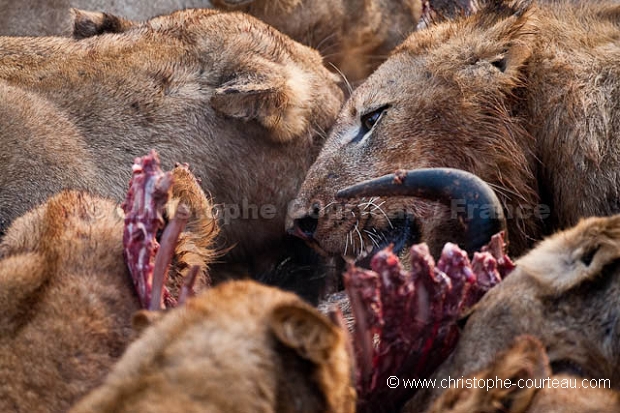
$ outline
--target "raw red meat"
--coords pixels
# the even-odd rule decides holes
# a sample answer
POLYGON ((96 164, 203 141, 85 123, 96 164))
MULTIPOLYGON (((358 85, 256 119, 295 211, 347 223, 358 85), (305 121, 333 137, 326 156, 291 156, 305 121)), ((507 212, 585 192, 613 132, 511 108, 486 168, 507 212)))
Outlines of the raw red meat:
POLYGON ((499 234, 479 253, 475 253, 471 263, 466 253, 453 243, 446 244, 437 263, 430 254, 426 244, 415 245, 410 250, 411 271, 404 271, 398 257, 392 253, 391 247, 378 252, 371 261, 371 270, 362 269, 350 264, 344 276, 345 288, 351 303, 351 309, 356 321, 353 337, 358 371, 359 412, 376 412, 397 410, 416 390, 402 386, 391 390, 387 385, 388 377, 395 376, 410 379, 427 378, 448 356, 455 347, 459 334, 456 322, 461 315, 513 269, 514 265, 506 255, 503 234, 499 234))

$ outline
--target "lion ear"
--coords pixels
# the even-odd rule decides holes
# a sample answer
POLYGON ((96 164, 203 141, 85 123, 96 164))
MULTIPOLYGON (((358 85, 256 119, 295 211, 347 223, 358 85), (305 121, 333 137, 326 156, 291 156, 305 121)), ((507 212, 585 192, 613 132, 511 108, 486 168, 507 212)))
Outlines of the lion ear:
POLYGON ((155 324, 161 320, 165 314, 163 311, 159 311, 139 310, 132 317, 132 327, 135 333, 139 336, 149 327, 155 324))
POLYGON ((211 105, 217 111, 227 116, 244 121, 256 121, 268 130, 272 139, 277 142, 284 143, 289 142, 307 130, 309 121, 311 104, 311 93, 306 74, 294 67, 289 68, 272 62, 264 61, 250 69, 242 70, 232 78, 216 88, 211 99, 211 105))
POLYGON ((330 321, 315 310, 304 305, 296 304, 287 304, 277 307, 272 313, 269 322, 270 329, 281 343, 294 350, 301 357, 318 365, 323 364, 330 356, 331 351, 338 344, 339 336, 338 328, 330 321))
POLYGON ((533 6, 536 0, 489 0, 484 5, 481 12, 488 15, 494 15, 495 18, 520 17, 524 16, 533 6))
POLYGON ((620 214, 608 217, 592 217, 582 220, 574 227, 550 237, 543 241, 530 252, 517 261, 517 267, 539 283, 542 288, 538 294, 558 296, 588 281, 594 280, 600 277, 608 277, 613 275, 604 269, 620 259, 620 214))
POLYGON ((503 406, 502 411, 513 413, 521 413, 526 411, 537 391, 536 385, 527 386, 523 383, 533 383, 532 380, 543 380, 551 376, 551 368, 544 348, 538 339, 530 336, 520 336, 515 340, 515 344, 495 361, 488 377, 493 379, 497 378, 502 381, 502 385, 497 384, 494 388, 489 389, 488 400, 492 406, 503 406))
POLYGON ((535 36, 537 31, 537 24, 535 19, 530 18, 531 13, 529 13, 533 6, 533 0, 495 0, 489 2, 478 14, 478 25, 488 31, 488 36, 497 40, 498 44, 505 44, 504 50, 488 60, 494 66, 505 75, 509 87, 519 83, 519 75, 532 53, 529 37, 535 36))
POLYGON ((73 29, 72 36, 76 39, 82 39, 108 33, 122 33, 136 24, 121 17, 118 17, 107 13, 99 12, 93 12, 72 8, 71 13, 73 24, 73 29))

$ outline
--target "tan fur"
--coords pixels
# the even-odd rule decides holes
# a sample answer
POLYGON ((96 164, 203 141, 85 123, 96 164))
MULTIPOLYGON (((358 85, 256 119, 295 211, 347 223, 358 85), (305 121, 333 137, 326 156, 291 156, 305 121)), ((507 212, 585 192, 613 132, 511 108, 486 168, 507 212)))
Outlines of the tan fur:
MULTIPOLYGON (((489 389, 479 387, 475 388, 452 387, 443 394, 427 413, 471 413, 500 411, 506 413, 544 413, 589 412, 610 413, 620 411, 620 394, 612 390, 601 388, 582 387, 582 378, 568 375, 553 375, 544 348, 539 341, 532 337, 523 336, 516 339, 515 344, 508 350, 497 357, 489 367, 470 376, 465 379, 488 380, 493 383, 493 387, 489 389), (499 385, 497 379, 504 383, 509 379, 512 386, 499 385)), ((585 385, 590 386, 589 382, 585 385)))
POLYGON ((213 263, 220 254, 213 249, 214 240, 218 234, 219 230, 216 219, 213 213, 213 205, 206 197, 192 173, 186 167, 180 166, 172 170, 173 184, 170 195, 171 199, 167 205, 167 218, 174 217, 177 207, 181 203, 189 208, 190 216, 185 227, 178 240, 172 262, 167 285, 169 290, 174 297, 178 297, 185 278, 189 274, 193 266, 199 266, 199 271, 195 286, 196 292, 211 284, 211 278, 207 278, 208 264, 213 263))
POLYGON ((420 18, 422 6, 420 0, 267 0, 257 0, 241 2, 233 0, 213 0, 214 6, 225 10, 239 10, 256 16, 299 42, 316 48, 324 55, 325 59, 341 71, 350 82, 356 83, 366 78, 388 57, 389 53, 415 29, 420 18))
POLYGON ((364 79, 386 59, 390 52, 416 28, 421 15, 422 8, 420 0, 258 0, 241 2, 228 0, 162 0, 143 2, 100 0, 44 0, 30 1, 27 5, 9 0, 0 0, 0 8, 4 13, 0 18, 0 35, 24 36, 61 35, 73 34, 82 37, 99 34, 103 31, 116 31, 123 26, 116 25, 114 15, 136 20, 145 20, 154 16, 190 7, 211 7, 211 3, 223 11, 242 11, 255 16, 302 43, 317 49, 352 82, 358 82, 364 79), (105 12, 90 19, 83 20, 85 12, 77 13, 77 19, 73 19, 69 11, 71 7, 86 10, 105 12), (100 24, 93 25, 93 20, 100 24))
MULTIPOLYGON (((63 191, 38 208, 15 220, 0 245, 0 382, 0 412, 65 412, 77 399, 99 384, 132 339, 131 317, 140 307, 122 253, 123 212, 114 202, 77 191, 63 191)), ((215 233, 213 220, 199 212, 208 204, 201 191, 185 173, 177 170, 174 174, 178 181, 173 190, 172 204, 184 203, 189 205, 192 216, 176 250, 170 274, 173 283, 180 284, 189 265, 198 264, 204 270, 213 254, 211 250, 215 233)), ((205 285, 204 273, 197 282, 197 289, 205 285)))
POLYGON ((419 235, 437 254, 446 241, 457 240, 457 230, 447 225, 451 212, 427 202, 398 199, 358 199, 332 204, 336 191, 354 183, 392 173, 398 168, 453 167, 473 172, 492 185, 507 209, 510 249, 513 255, 521 254, 546 233, 574 225, 581 216, 607 215, 620 211, 620 106, 620 48, 614 39, 620 36, 617 17, 619 6, 609 2, 550 2, 538 5, 527 0, 509 1, 488 1, 494 5, 471 17, 447 22, 412 34, 366 82, 358 88, 345 106, 318 159, 308 174, 291 215, 291 220, 301 218, 314 211, 321 211, 314 239, 325 252, 342 254, 348 239, 347 255, 357 255, 361 249, 357 228, 366 247, 373 242, 364 230, 390 228, 383 211, 389 216, 408 214, 419 218, 419 235), (364 140, 350 142, 362 133, 362 117, 382 107, 386 108, 383 116, 364 140), (545 205, 551 212, 545 219, 545 205), (525 214, 515 214, 521 207, 525 214))
POLYGON ((222 284, 189 301, 186 306, 174 310, 159 319, 130 347, 103 384, 74 407, 70 413, 189 412, 289 412, 354 413, 355 392, 352 386, 350 364, 342 331, 295 295, 249 281, 236 281, 222 284))
POLYGON ((63 412, 80 396, 99 384, 105 373, 122 353, 131 336, 130 317, 139 307, 122 255, 122 214, 113 202, 74 192, 63 192, 42 206, 16 221, 0 246, 4 258, 0 262, 0 327, 0 378, 3 384, 0 390, 0 410, 16 412, 63 412))
MULTIPOLYGON (((156 148, 167 170, 177 162, 187 162, 201 181, 201 185, 220 207, 221 247, 235 247, 226 259, 231 261, 248 262, 265 255, 283 240, 287 204, 294 196, 305 174, 318 152, 324 132, 333 122, 344 98, 334 76, 325 68, 318 53, 289 39, 254 18, 237 13, 221 13, 209 10, 189 10, 155 18, 145 23, 122 22, 122 33, 108 33, 79 40, 64 38, 20 38, 0 37, 0 100, 2 104, 0 137, 3 147, 0 162, 0 232, 13 219, 62 188, 88 189, 106 197, 121 199, 127 187, 132 159, 156 148), (16 108, 4 107, 7 101, 17 101, 16 108), (29 102, 19 103, 26 96, 29 102)), ((83 14, 82 20, 97 18, 97 14, 83 14)))
MULTIPOLYGON (((611 386, 616 389, 620 388, 620 306, 616 304, 620 293, 620 214, 611 217, 586 219, 573 228, 552 236, 516 262, 517 268, 502 283, 488 292, 467 316, 462 335, 454 352, 432 376, 438 379, 469 375, 486 367, 502 351, 506 350, 514 339, 521 334, 529 334, 539 339, 546 348, 554 373, 576 372, 590 378, 611 380, 611 386)), ((419 391, 406 412, 422 412, 427 402, 442 393, 441 389, 419 391)))
POLYGON ((605 266, 620 258, 620 216, 616 215, 608 219, 593 218, 585 220, 575 227, 542 242, 537 246, 535 254, 528 254, 517 261, 521 271, 526 272, 541 283, 541 287, 546 288, 552 293, 560 295, 577 286, 585 280, 593 279, 600 274, 605 266), (583 257, 588 257, 584 262, 583 257))

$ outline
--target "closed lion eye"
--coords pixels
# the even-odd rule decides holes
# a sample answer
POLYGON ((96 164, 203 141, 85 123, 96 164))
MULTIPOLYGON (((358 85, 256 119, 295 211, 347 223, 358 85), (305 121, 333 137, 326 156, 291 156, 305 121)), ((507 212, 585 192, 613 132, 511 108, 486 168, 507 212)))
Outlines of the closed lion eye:
POLYGON ((595 247, 590 249, 584 252, 584 253, 581 257, 581 261, 582 261, 584 265, 588 267, 592 263, 594 256, 598 251, 599 247, 597 246, 595 247))
POLYGON ((583 369, 577 362, 571 360, 563 359, 561 360, 552 361, 550 364, 553 374, 567 374, 579 377, 587 377, 583 369))

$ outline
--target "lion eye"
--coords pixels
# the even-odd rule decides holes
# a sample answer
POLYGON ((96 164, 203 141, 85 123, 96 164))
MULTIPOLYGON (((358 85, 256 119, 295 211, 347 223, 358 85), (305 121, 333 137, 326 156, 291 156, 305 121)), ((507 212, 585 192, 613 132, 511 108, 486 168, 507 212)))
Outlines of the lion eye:
POLYGON ((491 65, 498 69, 499 70, 504 73, 506 71, 507 65, 507 60, 505 57, 501 57, 490 61, 491 65))
POLYGON ((584 252, 584 253, 581 258, 581 260, 586 267, 589 267, 592 262, 595 255, 598 251, 599 247, 597 246, 596 246, 584 252))
POLYGON ((506 49, 500 54, 489 60, 489 63, 503 73, 506 71, 508 63, 508 50, 506 49))
POLYGON ((366 114, 361 117, 362 128, 368 133, 381 118, 385 111, 387 110, 388 106, 384 106, 376 110, 366 114))
POLYGON ((380 118, 380 117, 382 113, 383 112, 375 111, 362 117, 362 123, 365 129, 368 130, 372 129, 376 123, 380 118))
POLYGON ((361 116, 361 126, 356 135, 351 139, 349 143, 356 143, 361 141, 369 135, 373 128, 381 119, 389 107, 389 105, 384 105, 384 106, 376 110, 367 113, 361 116))

